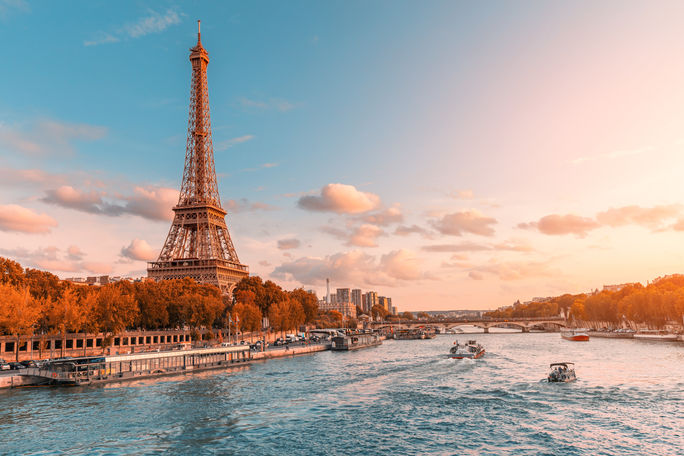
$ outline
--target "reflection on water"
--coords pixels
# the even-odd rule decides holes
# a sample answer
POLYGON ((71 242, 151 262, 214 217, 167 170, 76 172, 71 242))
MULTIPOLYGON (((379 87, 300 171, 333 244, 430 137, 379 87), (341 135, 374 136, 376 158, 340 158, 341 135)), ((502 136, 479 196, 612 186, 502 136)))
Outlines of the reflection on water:
POLYGON ((350 353, 325 353, 258 363, 244 368, 110 384, 105 387, 22 389, 0 392, 0 441, 3 454, 147 454, 154 453, 183 454, 315 455, 378 454, 453 454, 580 455, 681 454, 684 389, 684 344, 650 343, 631 340, 592 339, 588 344, 563 341, 558 334, 501 334, 451 335, 425 341, 387 341, 380 347, 350 353), (444 356, 455 339, 477 338, 487 348, 487 356, 478 360, 452 360, 444 356), (566 384, 544 383, 549 362, 575 361, 578 381, 566 384))

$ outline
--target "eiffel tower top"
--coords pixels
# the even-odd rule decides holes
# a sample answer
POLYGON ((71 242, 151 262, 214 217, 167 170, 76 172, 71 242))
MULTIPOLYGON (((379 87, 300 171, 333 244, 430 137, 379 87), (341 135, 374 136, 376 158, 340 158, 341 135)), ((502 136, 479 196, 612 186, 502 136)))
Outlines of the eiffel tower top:
POLYGON ((208 93, 206 69, 209 62, 208 53, 201 44, 200 21, 198 21, 198 38, 197 45, 191 49, 190 60, 192 64, 192 78, 185 163, 180 195, 177 207, 208 205, 221 209, 221 207, 215 172, 208 93))

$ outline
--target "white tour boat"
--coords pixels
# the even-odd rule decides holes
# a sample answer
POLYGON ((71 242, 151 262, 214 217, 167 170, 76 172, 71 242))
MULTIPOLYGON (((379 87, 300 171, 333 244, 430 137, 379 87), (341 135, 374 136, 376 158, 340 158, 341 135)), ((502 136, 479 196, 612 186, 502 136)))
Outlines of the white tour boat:
POLYGON ((562 362, 558 363, 554 363, 550 364, 550 371, 547 378, 548 382, 571 382, 576 380, 576 376, 574 368, 574 363, 570 362, 562 362))
POLYGON ((454 346, 450 350, 449 357, 455 359, 476 359, 481 357, 485 355, 485 350, 483 346, 479 344, 474 340, 470 340, 465 344, 460 344, 458 341, 454 342, 454 346))

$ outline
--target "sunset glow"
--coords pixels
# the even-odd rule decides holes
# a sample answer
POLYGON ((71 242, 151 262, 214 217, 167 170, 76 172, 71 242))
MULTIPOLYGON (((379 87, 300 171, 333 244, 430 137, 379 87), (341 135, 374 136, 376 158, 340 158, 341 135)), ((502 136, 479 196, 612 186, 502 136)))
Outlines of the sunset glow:
POLYGON ((88 2, 46 3, 34 7, 20 2, 0 2, 0 33, 7 65, 0 88, 0 255, 66 277, 106 274, 141 277, 162 248, 178 200, 185 152, 189 86, 188 48, 196 39, 196 19, 202 17, 202 41, 212 60, 207 71, 218 188, 235 248, 252 273, 288 288, 314 289, 323 297, 327 277, 333 286, 382 291, 400 310, 491 309, 536 297, 585 292, 609 284, 648 281, 663 275, 684 272, 684 145, 684 3, 662 1, 657 9, 643 2, 583 2, 548 4, 437 2, 298 2, 239 3, 113 4, 91 10, 88 2))

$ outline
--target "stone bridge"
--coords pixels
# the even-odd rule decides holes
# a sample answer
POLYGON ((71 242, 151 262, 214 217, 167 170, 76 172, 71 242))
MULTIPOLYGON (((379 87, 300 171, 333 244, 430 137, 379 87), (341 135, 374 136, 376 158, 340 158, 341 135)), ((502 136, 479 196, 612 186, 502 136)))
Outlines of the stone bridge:
POLYGON ((564 317, 540 317, 534 318, 510 318, 506 319, 488 318, 452 318, 438 319, 416 320, 404 320, 371 322, 370 327, 377 330, 387 329, 391 328, 396 329, 429 328, 439 329, 441 333, 460 326, 475 326, 483 329, 485 333, 489 333, 489 329, 493 327, 516 327, 521 329, 523 333, 527 333, 532 329, 551 325, 560 328, 566 327, 567 323, 564 317))

